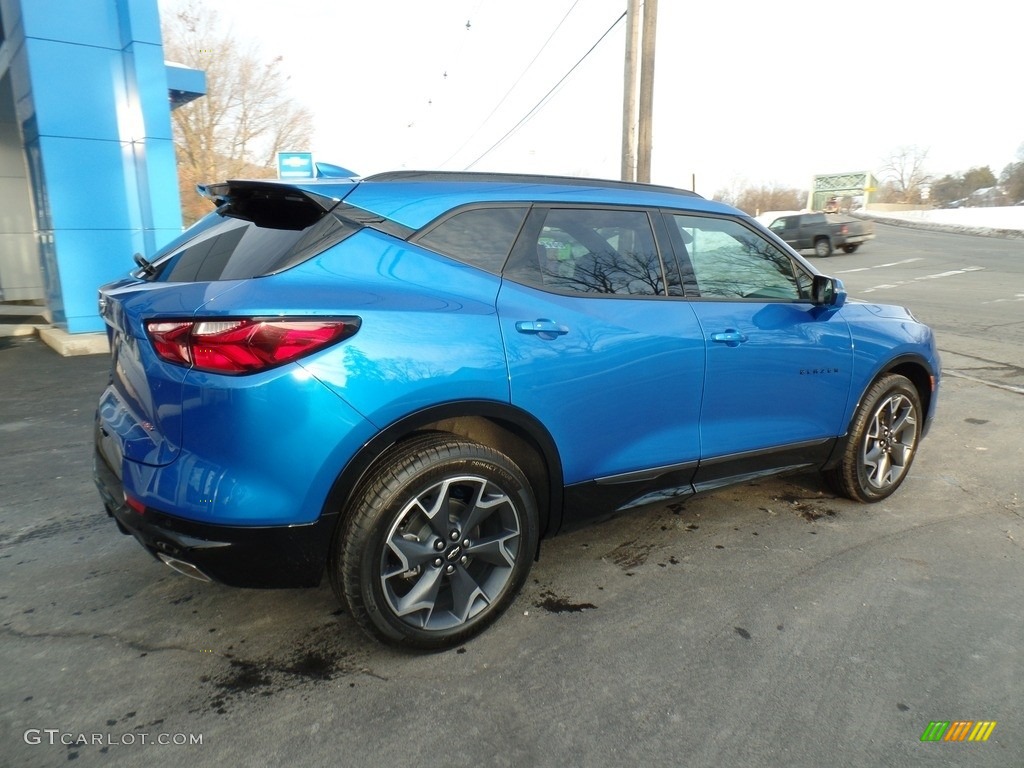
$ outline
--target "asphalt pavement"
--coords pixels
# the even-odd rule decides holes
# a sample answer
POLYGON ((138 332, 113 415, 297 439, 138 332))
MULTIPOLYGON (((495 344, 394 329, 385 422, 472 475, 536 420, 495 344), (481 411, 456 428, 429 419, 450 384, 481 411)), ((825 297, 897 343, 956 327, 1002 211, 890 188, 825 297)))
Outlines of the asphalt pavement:
POLYGON ((106 356, 62 358, 32 336, 0 340, 0 766, 108 765, 557 766, 1019 766, 1024 764, 1022 489, 1021 395, 969 379, 945 379, 938 418, 902 490, 886 501, 869 507, 833 497, 815 475, 760 481, 680 504, 642 511, 547 542, 524 593, 497 625, 461 648, 438 654, 407 654, 381 647, 363 637, 326 588, 284 591, 240 590, 188 580, 157 563, 105 516, 91 480, 91 428, 94 405, 108 377, 106 356), (921 741, 932 722, 996 723, 985 742, 921 741))

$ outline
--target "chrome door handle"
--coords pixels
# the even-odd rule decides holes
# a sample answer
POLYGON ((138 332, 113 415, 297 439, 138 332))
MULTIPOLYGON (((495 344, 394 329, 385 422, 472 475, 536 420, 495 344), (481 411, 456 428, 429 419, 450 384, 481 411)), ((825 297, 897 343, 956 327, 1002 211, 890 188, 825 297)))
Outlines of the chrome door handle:
POLYGON ((521 333, 528 334, 535 334, 543 338, 553 338, 557 336, 566 334, 570 331, 568 327, 547 319, 540 319, 532 321, 519 321, 515 323, 516 330, 521 333))
POLYGON ((710 335, 711 341, 717 343, 723 343, 729 346, 734 347, 749 340, 745 335, 733 329, 728 329, 724 332, 714 333, 710 335))

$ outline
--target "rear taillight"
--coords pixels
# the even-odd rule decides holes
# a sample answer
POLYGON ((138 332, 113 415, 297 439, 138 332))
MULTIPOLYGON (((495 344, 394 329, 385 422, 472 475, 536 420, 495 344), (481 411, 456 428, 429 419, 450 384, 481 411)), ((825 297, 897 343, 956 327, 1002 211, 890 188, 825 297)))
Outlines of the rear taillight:
POLYGON ((145 513, 146 506, 142 501, 131 496, 125 493, 124 498, 126 505, 136 513, 141 515, 145 513))
POLYGON ((272 319, 238 318, 195 320, 151 320, 146 323, 146 330, 158 355, 168 362, 214 373, 241 374, 256 372, 287 363, 354 335, 360 326, 360 319, 355 317, 324 319, 272 319))

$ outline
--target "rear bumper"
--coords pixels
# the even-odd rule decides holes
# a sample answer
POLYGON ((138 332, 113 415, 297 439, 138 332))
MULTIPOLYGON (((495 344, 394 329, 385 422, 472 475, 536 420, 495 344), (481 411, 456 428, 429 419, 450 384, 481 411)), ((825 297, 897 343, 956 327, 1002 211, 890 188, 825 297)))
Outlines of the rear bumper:
POLYGON ((250 527, 203 524, 173 516, 150 507, 140 511, 126 504, 120 478, 97 449, 94 459, 94 479, 108 514, 113 517, 122 533, 133 535, 150 554, 178 570, 200 578, 205 577, 229 586, 267 588, 317 587, 321 580, 336 519, 336 515, 324 515, 315 522, 303 525, 250 527))

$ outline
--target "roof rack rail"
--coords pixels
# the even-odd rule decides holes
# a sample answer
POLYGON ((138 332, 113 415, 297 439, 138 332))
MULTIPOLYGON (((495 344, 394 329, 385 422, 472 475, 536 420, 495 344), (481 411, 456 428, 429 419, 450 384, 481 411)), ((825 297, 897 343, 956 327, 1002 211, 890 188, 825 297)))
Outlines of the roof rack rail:
POLYGON ((425 171, 409 170, 384 172, 364 177, 360 181, 383 182, 414 181, 419 182, 456 182, 552 184, 570 186, 595 186, 615 188, 634 189, 656 192, 661 192, 691 197, 702 197, 698 193, 669 186, 638 182, 567 176, 513 173, 455 171, 425 171))

